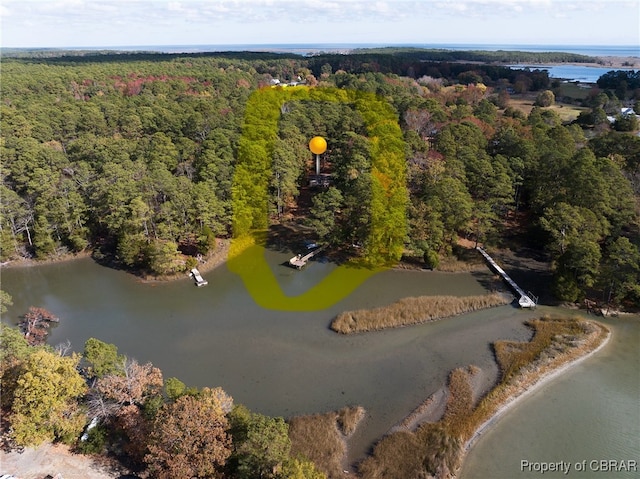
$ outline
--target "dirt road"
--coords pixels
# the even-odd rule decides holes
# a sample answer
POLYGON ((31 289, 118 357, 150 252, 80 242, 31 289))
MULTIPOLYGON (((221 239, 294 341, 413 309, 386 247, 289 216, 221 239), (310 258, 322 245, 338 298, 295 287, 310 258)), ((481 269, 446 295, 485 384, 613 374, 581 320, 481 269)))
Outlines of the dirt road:
POLYGON ((116 463, 103 458, 87 456, 72 453, 67 446, 59 445, 45 444, 36 448, 26 448, 23 453, 14 452, 8 453, 0 452, 0 474, 11 474, 17 479, 44 479, 48 474, 57 479, 133 479, 137 476, 131 475, 116 463))

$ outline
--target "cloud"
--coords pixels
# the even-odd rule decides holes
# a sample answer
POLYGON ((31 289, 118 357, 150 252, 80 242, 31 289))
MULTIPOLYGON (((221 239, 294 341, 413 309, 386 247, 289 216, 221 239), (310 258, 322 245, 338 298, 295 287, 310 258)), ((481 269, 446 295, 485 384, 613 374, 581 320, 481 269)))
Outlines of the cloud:
POLYGON ((288 21, 303 26, 314 21, 340 21, 373 20, 383 22, 398 22, 410 17, 422 17, 453 14, 474 17, 524 13, 531 10, 566 11, 591 6, 627 6, 634 2, 627 0, 615 0, 606 2, 601 0, 398 0, 377 1, 357 0, 297 0, 293 2, 285 0, 210 0, 173 0, 169 1, 145 0, 60 0, 56 1, 24 0, 3 0, 2 15, 18 17, 32 16, 36 20, 63 21, 68 18, 82 18, 106 21, 112 21, 117 17, 125 23, 138 23, 158 21, 165 23, 196 22, 215 22, 260 23, 272 20, 288 21))
POLYGON ((388 42, 395 37, 400 42, 469 42, 492 38, 491 42, 514 41, 525 34, 531 37, 534 44, 545 31, 545 40, 552 41, 547 33, 547 24, 556 18, 557 38, 568 38, 580 29, 584 31, 602 30, 601 37, 606 40, 605 28, 598 28, 606 18, 609 25, 614 24, 630 38, 637 32, 638 2, 633 0, 334 0, 1 0, 0 15, 3 21, 3 43, 7 45, 61 45, 128 44, 135 41, 140 44, 187 43, 264 43, 285 41, 322 42, 330 38, 332 42, 388 42))

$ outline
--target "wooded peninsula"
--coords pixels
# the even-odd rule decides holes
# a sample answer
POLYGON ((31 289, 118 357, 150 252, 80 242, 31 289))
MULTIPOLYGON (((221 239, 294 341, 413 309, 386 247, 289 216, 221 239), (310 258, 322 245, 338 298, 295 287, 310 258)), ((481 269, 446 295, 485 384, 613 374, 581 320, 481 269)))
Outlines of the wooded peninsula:
MULTIPOLYGON (((370 200, 380 176, 371 167, 381 132, 367 132, 366 117, 373 113, 370 102, 349 103, 309 97, 282 103, 275 123, 254 128, 250 142, 240 142, 251 121, 245 110, 252 92, 267 88, 329 88, 373 94, 390 104, 404 140, 385 152, 405 157, 406 199, 400 198, 396 221, 403 236, 399 245, 403 258, 420 258, 427 267, 436 268, 440 260, 456 254, 457 239, 462 236, 490 246, 507 246, 515 237, 545 252, 554 265, 554 293, 559 300, 576 301, 588 295, 605 302, 640 304, 638 211, 640 150, 637 116, 640 74, 633 70, 611 71, 589 86, 550 79, 546 70, 515 70, 495 62, 532 59, 533 54, 423 51, 412 49, 382 49, 345 55, 321 54, 307 57, 272 53, 150 54, 78 53, 71 55, 3 59, 1 230, 2 262, 23 258, 46 259, 89 250, 97 260, 147 274, 165 275, 188 270, 215 248, 217 238, 232 237, 234 218, 242 217, 241 204, 233 198, 249 188, 234 176, 239 159, 265 157, 272 163, 263 178, 268 211, 260 227, 304 228, 304 236, 343 251, 351 244, 365 247, 347 254, 367 253, 376 235, 376 208, 388 207, 370 200), (315 134, 328 138, 329 148, 322 158, 322 171, 332 178, 327 188, 309 187, 313 159, 307 144, 315 134)), ((535 54, 538 61, 594 61, 565 54, 535 54)), ((268 96, 262 94, 251 108, 268 108, 268 96)))
MULTIPOLYGON (((550 289, 556 301, 598 303, 615 309, 636 310, 640 305, 640 70, 611 70, 592 85, 552 79, 544 68, 511 69, 507 63, 601 63, 601 59, 561 53, 457 52, 396 48, 309 55, 239 52, 184 54, 97 52, 61 52, 13 53, 3 58, 1 115, 0 262, 46 261, 84 253, 107 265, 158 278, 184 273, 214 255, 220 243, 248 233, 294 252, 311 242, 325 246, 328 257, 338 263, 357 261, 363 268, 400 263, 411 268, 435 269, 466 258, 461 243, 480 244, 489 249, 531 248, 551 264, 553 279, 550 289), (316 158, 309 150, 309 140, 317 135, 327 139, 328 149, 316 158)), ((11 448, 55 440, 72 444, 84 453, 112 453, 144 477, 340 478, 344 439, 354 430, 364 411, 349 408, 321 417, 289 421, 258 415, 237 404, 220 388, 189 388, 175 377, 163 380, 161 370, 118 355, 116 347, 91 338, 80 356, 29 343, 17 330, 2 326, 3 432, 11 448), (320 424, 328 430, 326 449, 334 451, 331 460, 314 459, 310 441, 320 424), (86 440, 77 442, 88 417, 100 419, 86 440)), ((541 365, 543 370, 600 345, 606 332, 599 326, 574 319, 543 318, 529 323, 535 334, 530 343, 495 343, 501 376, 495 395, 482 400, 472 395, 472 371, 460 370, 451 374, 452 399, 441 422, 386 437, 357 471, 364 478, 382 477, 382 471, 447 477, 459 467, 464 443, 510 392, 511 382, 541 365), (398 448, 418 452, 401 466, 386 462, 398 448), (421 447, 424 441, 437 445, 432 451, 421 447)))

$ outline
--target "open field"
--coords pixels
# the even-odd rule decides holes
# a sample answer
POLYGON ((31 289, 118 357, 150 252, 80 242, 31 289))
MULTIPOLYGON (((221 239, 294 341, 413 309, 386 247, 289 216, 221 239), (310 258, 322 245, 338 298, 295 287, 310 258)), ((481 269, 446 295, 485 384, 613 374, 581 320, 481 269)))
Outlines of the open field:
MULTIPOLYGON (((563 122, 570 122, 575 120, 581 112, 589 110, 587 108, 575 106, 577 105, 565 104, 556 102, 554 105, 544 108, 553 111, 558 114, 563 122)), ((529 115, 534 106, 537 94, 530 93, 522 95, 512 95, 508 105, 526 115, 529 115)))

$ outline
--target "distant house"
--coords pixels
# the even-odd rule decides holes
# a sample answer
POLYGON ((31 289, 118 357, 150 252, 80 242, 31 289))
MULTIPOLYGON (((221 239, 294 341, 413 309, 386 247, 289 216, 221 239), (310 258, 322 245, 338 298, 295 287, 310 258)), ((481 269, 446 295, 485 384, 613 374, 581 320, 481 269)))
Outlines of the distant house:
POLYGON ((297 81, 293 80, 289 82, 284 83, 279 80, 280 79, 275 78, 271 79, 270 82, 272 87, 280 87, 295 86, 302 85, 306 84, 306 80, 302 80, 300 76, 297 76, 297 81))
MULTIPOLYGON (((633 108, 629 107, 625 107, 620 109, 620 115, 623 116, 629 116, 633 115, 640 120, 640 115, 636 114, 633 108)), ((608 121, 611 123, 615 123, 617 117, 613 116, 607 116, 608 121)))

